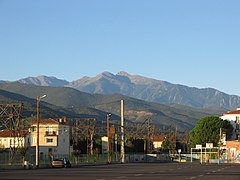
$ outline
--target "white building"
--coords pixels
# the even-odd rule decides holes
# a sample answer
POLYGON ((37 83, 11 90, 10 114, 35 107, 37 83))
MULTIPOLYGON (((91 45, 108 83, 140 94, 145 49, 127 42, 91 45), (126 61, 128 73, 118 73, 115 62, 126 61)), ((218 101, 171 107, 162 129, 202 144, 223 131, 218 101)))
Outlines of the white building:
POLYGON ((101 136, 102 144, 102 153, 104 154, 108 153, 108 137, 107 136, 103 136, 102 138, 101 136))
POLYGON ((238 140, 236 139, 240 138, 240 108, 235 109, 237 110, 229 111, 225 112, 220 118, 224 120, 228 120, 232 125, 234 129, 233 132, 233 140, 238 140))
POLYGON ((162 146, 163 141, 167 138, 165 137, 167 136, 161 135, 157 136, 154 136, 153 139, 153 146, 154 150, 159 150, 162 146))
MULTIPOLYGON (((39 149, 40 157, 44 155, 45 156, 69 156, 71 152, 70 151, 70 129, 69 125, 66 125, 66 121, 62 119, 58 120, 50 118, 48 119, 41 119, 39 123, 39 149)), ((31 133, 31 146, 36 146, 37 138, 37 124, 36 122, 32 124, 31 133)))
POLYGON ((26 146, 30 145, 30 136, 28 131, 26 130, 1 130, 0 133, 0 147, 2 148, 6 148, 6 149, 11 148, 15 148, 28 147, 26 146))

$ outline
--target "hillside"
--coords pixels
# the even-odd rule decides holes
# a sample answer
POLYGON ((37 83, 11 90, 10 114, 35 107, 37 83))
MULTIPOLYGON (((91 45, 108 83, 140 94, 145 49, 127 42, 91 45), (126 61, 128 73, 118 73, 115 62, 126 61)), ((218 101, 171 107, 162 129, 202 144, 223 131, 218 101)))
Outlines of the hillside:
MULTIPOLYGON (((70 109, 57 106, 47 103, 42 100, 41 103, 41 117, 47 117, 45 118, 52 117, 54 118, 59 117, 77 118, 79 117, 84 118, 84 117, 88 118, 91 117, 100 118, 100 120, 102 116, 106 114, 106 113, 99 110, 93 109, 95 108, 82 107, 82 108, 75 111, 74 109, 70 108, 70 109)), ((36 113, 36 99, 29 98, 25 96, 7 91, 0 89, 0 104, 16 104, 23 103, 23 112, 22 117, 25 118, 31 118, 35 119, 36 113)))
MULTIPOLYGON (((25 96, 0 89, 0 104, 16 104, 23 103, 24 107, 22 116, 24 117, 22 118, 26 118, 37 115, 36 114, 36 100, 34 99, 29 98, 25 96)), ((61 117, 66 116, 70 117, 74 115, 74 116, 77 115, 63 108, 52 105, 45 102, 41 102, 41 116, 44 117, 61 117)))
POLYGON ((50 109, 47 110, 52 113, 48 114, 55 117, 61 112, 65 114, 62 114, 67 117, 94 117, 98 118, 98 121, 105 121, 107 112, 112 113, 114 119, 119 119, 120 111, 120 100, 124 98, 125 106, 125 119, 134 122, 143 122, 145 119, 150 117, 153 123, 159 126, 178 126, 178 128, 182 130, 187 128, 190 129, 195 125, 198 119, 208 115, 220 115, 224 112, 222 111, 204 110, 192 108, 186 106, 174 105, 164 105, 156 103, 153 103, 117 94, 108 95, 92 94, 81 92, 72 88, 62 87, 52 87, 28 85, 16 82, 12 83, 0 83, 0 89, 2 89, 0 99, 1 102, 23 101, 31 104, 29 112, 35 114, 36 98, 39 95, 47 94, 46 98, 42 99, 43 111, 45 107, 50 109))
POLYGON ((89 93, 94 94, 123 94, 123 95, 143 100, 163 104, 179 104, 193 107, 198 108, 205 108, 222 109, 226 110, 233 109, 237 108, 240 103, 240 97, 235 95, 229 95, 225 93, 212 88, 203 88, 203 89, 176 84, 172 84, 168 82, 145 77, 138 75, 131 75, 126 72, 120 72, 115 75, 111 73, 107 72, 103 72, 95 77, 88 77, 86 76, 75 81, 69 82, 52 77, 41 76, 34 78, 32 77, 19 80, 19 82, 27 84, 50 86, 60 86, 71 87, 80 91, 89 93))

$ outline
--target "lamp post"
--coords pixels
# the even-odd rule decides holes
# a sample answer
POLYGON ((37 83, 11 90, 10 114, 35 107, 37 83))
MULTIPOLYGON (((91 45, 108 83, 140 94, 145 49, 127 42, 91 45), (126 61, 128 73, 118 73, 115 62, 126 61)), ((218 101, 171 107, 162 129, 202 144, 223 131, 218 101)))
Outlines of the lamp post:
POLYGON ((181 149, 178 149, 179 157, 179 162, 181 162, 181 149))
POLYGON ((41 99, 46 97, 48 95, 45 95, 41 96, 37 96, 37 135, 36 150, 36 168, 39 168, 39 126, 40 112, 40 101, 41 99))

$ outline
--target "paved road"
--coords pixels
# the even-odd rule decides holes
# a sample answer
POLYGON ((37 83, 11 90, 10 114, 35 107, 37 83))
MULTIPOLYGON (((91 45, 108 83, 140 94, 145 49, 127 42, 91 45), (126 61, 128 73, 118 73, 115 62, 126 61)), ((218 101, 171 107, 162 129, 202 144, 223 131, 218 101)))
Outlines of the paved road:
POLYGON ((128 179, 135 180, 155 179, 170 180, 214 180, 218 179, 225 180, 240 180, 240 164, 215 164, 205 165, 186 163, 138 163, 134 164, 113 164, 105 165, 87 166, 75 167, 67 169, 65 168, 43 169, 21 170, 0 170, 0 179, 39 179, 43 180, 52 179, 67 180, 65 179, 102 180, 124 180, 128 179))

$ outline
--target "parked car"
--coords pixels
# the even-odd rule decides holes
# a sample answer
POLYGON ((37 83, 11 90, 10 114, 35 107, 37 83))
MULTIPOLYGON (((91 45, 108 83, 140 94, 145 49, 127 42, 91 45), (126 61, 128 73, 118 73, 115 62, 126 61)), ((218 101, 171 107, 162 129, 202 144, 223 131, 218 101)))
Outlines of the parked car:
POLYGON ((69 160, 65 158, 56 158, 58 159, 53 159, 52 163, 52 167, 61 167, 70 168, 71 166, 71 164, 69 160))

